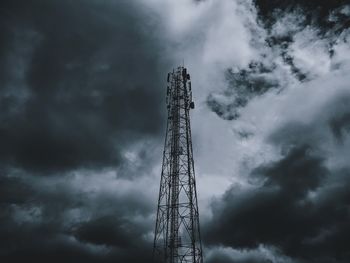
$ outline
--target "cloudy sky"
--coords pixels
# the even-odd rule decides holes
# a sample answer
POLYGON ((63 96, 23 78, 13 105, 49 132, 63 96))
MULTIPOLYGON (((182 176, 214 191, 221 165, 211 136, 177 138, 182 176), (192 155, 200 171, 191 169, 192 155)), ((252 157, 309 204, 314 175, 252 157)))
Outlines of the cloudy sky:
POLYGON ((350 259, 350 7, 349 0, 289 0, 1 0, 0 8, 0 262, 128 262, 133 263, 150 262, 166 120, 165 95, 166 73, 184 62, 191 75, 196 109, 191 112, 193 142, 205 263, 349 263, 350 259))

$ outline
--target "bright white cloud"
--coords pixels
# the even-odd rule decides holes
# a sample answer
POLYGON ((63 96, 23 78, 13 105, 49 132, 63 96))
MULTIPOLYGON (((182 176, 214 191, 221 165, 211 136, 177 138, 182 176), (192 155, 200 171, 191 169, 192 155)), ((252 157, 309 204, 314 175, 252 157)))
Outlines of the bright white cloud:
POLYGON ((207 254, 207 262, 216 262, 224 259, 226 263, 229 260, 233 262, 259 262, 284 263, 295 263, 298 262, 282 254, 278 249, 274 247, 270 247, 262 245, 260 245, 255 249, 233 249, 229 247, 216 247, 210 248, 207 254))

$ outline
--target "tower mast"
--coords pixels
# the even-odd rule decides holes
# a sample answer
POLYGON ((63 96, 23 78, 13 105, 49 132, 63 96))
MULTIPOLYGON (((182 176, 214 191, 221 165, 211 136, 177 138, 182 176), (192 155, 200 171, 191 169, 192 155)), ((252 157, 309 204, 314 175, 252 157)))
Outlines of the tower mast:
POLYGON ((160 185, 154 241, 153 255, 156 263, 203 263, 199 223, 199 218, 195 176, 191 135, 189 110, 194 108, 194 103, 192 100, 192 94, 190 76, 184 66, 180 66, 168 74, 167 96, 166 100, 168 115, 160 185))

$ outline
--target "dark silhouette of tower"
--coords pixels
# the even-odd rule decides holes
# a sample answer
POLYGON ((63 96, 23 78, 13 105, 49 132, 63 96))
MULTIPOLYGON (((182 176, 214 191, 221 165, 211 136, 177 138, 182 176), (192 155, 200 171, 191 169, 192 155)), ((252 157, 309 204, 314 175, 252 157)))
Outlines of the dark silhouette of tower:
POLYGON ((153 251, 154 261, 158 263, 201 263, 203 262, 199 223, 199 218, 194 167, 189 111, 194 108, 194 103, 192 100, 192 95, 190 77, 185 67, 180 66, 172 72, 168 74, 168 79, 167 96, 166 100, 168 115, 160 185, 153 251))

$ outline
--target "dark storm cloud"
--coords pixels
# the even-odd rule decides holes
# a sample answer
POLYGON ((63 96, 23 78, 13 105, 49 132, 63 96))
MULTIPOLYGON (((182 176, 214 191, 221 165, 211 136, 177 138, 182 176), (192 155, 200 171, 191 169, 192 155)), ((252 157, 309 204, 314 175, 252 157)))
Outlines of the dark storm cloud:
POLYGON ((111 216, 104 216, 106 217, 101 217, 82 224, 75 229, 74 234, 80 241, 100 245, 115 246, 124 249, 135 249, 143 246, 147 247, 147 244, 143 244, 142 234, 144 233, 144 229, 141 229, 132 224, 128 220, 111 216))
POLYGON ((334 118, 330 120, 329 124, 334 135, 339 141, 342 141, 346 135, 350 132, 350 112, 346 112, 348 113, 344 113, 339 116, 335 116, 334 118))
POLYGON ((250 99, 256 96, 260 95, 273 88, 278 88, 279 86, 278 80, 271 77, 267 74, 272 72, 275 66, 273 65, 269 67, 260 62, 250 62, 248 69, 242 69, 235 73, 232 68, 226 71, 226 78, 229 88, 223 92, 222 96, 230 98, 225 104, 216 99, 215 94, 210 94, 207 98, 207 105, 220 117, 226 120, 233 120, 239 118, 239 109, 247 105, 250 99))
POLYGON ((2 111, 0 119, 0 158, 2 165, 14 166, 37 172, 54 172, 86 167, 116 166, 120 160, 119 149, 141 136, 154 136, 162 129, 162 99, 160 66, 157 41, 152 35, 155 25, 145 23, 147 17, 136 10, 133 4, 127 1, 102 2, 93 1, 2 1, 1 14, 1 22, 3 31, 1 44, 1 68, 0 107, 2 111))
POLYGON ((262 244, 279 248, 284 255, 301 262, 349 262, 350 254, 348 249, 350 228, 350 217, 349 213, 350 195, 348 190, 350 186, 350 167, 346 164, 329 166, 330 159, 342 160, 344 152, 341 147, 349 137, 348 122, 348 108, 349 96, 343 95, 330 100, 323 108, 328 108, 327 112, 322 111, 314 116, 313 120, 308 123, 289 122, 280 128, 275 130, 268 139, 271 144, 281 150, 282 159, 253 169, 249 177, 254 186, 247 189, 242 189, 236 186, 231 187, 220 200, 216 201, 213 206, 214 218, 205 226, 204 239, 211 245, 219 244, 238 249, 255 249, 262 244), (334 141, 335 152, 328 152, 329 144, 334 141), (341 145, 337 142, 341 138, 341 145))
POLYGON ((21 204, 25 202, 31 196, 32 192, 31 186, 26 183, 25 181, 9 177, 4 176, 3 171, 0 177, 0 204, 4 205, 11 204, 21 204))
POLYGON ((147 235, 153 228, 147 220, 154 211, 143 192, 122 189, 116 182, 121 176, 126 181, 147 172, 153 157, 146 153, 143 146, 148 139, 158 140, 159 132, 163 132, 163 71, 166 63, 160 57, 159 37, 154 33, 158 28, 147 12, 135 7, 135 1, 43 1, 15 1, 1 1, 0 16, 0 27, 2 31, 0 45, 0 236, 0 262, 150 262, 151 243, 147 235), (136 162, 127 159, 123 153, 131 148, 135 150, 136 162), (118 176, 103 177, 110 169, 117 171, 118 176), (112 190, 104 189, 109 184, 117 185, 112 190))
POLYGON ((349 170, 337 171, 342 175, 338 182, 328 187, 323 184, 330 172, 324 167, 320 158, 312 155, 307 147, 292 150, 283 160, 261 168, 254 171, 254 175, 263 180, 263 187, 249 191, 243 191, 233 188, 226 193, 219 209, 214 209, 215 215, 205 236, 210 243, 219 243, 238 248, 253 248, 261 244, 274 245, 282 249, 285 254, 294 258, 306 260, 306 262, 347 262, 350 258, 348 248, 345 244, 349 244, 349 216, 347 210, 350 200, 347 191, 350 185, 349 178, 350 174, 349 170), (306 196, 323 187, 327 188, 318 194, 314 201, 306 196))
MULTIPOLYGON (((1 237, 6 238, 8 242, 4 245, 6 252, 0 251, 1 259, 5 262, 21 262, 25 261, 48 262, 97 262, 146 262, 151 262, 150 253, 151 244, 139 242, 138 246, 130 248, 118 247, 114 244, 114 247, 104 245, 96 246, 77 242, 74 237, 66 234, 60 234, 49 232, 55 230, 48 228, 51 226, 44 226, 43 224, 38 227, 20 226, 9 223, 3 226, 11 228, 11 232, 2 229, 2 233, 1 237), (20 247, 17 246, 20 242, 20 247)), ((135 238, 132 236, 122 236, 128 240, 135 238)), ((115 235, 122 235, 119 233, 111 232, 115 235)), ((107 226, 113 227, 111 224, 107 226)))
MULTIPOLYGON (((305 21, 305 25, 315 24, 324 30, 328 30, 334 26, 334 22, 328 20, 329 16, 331 12, 338 9, 346 4, 348 4, 348 0, 336 0, 332 1, 320 0, 312 0, 308 1, 298 0, 285 1, 281 0, 254 0, 255 3, 258 9, 261 20, 265 22, 267 26, 271 26, 280 18, 275 14, 279 13, 277 12, 284 13, 290 12, 301 9, 306 13, 307 20, 305 21)), ((346 18, 343 19, 347 20, 346 18)))
POLYGON ((142 195, 131 191, 121 196, 101 191, 93 193, 84 190, 84 187, 75 188, 70 180, 60 180, 54 177, 50 177, 50 183, 54 186, 46 186, 45 182, 41 181, 41 177, 31 177, 30 181, 26 176, 12 176, 8 177, 2 176, 1 181, 1 186, 12 190, 2 191, 1 195, 0 258, 6 262, 22 262, 29 259, 40 262, 46 261, 55 262, 65 261, 70 262, 82 261, 87 262, 111 262, 115 261, 136 262, 150 261, 151 242, 143 236, 154 228, 145 219, 141 225, 135 218, 147 217, 153 210, 142 195))

